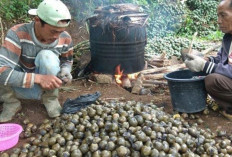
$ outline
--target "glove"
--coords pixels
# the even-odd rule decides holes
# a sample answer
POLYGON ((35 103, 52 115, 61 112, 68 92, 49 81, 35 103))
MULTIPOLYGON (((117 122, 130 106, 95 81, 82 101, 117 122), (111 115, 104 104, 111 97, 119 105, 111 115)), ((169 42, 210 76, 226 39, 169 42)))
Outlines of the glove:
POLYGON ((64 83, 67 83, 72 81, 72 76, 69 69, 67 68, 61 68, 60 72, 57 74, 57 77, 61 79, 64 83))
POLYGON ((203 70, 206 62, 207 61, 202 58, 198 56, 190 54, 186 54, 185 58, 186 57, 185 63, 188 68, 193 72, 198 72, 203 71, 203 70))

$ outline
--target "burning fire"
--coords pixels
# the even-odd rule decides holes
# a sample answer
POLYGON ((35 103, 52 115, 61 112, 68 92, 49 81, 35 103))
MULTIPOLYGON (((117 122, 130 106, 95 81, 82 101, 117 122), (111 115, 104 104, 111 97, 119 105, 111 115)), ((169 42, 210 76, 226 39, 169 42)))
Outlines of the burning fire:
POLYGON ((128 78, 130 80, 134 80, 138 77, 139 73, 139 72, 131 74, 125 74, 127 75, 123 74, 123 70, 121 70, 121 65, 118 65, 115 69, 115 76, 114 74, 116 83, 122 85, 122 81, 124 77, 128 78))
POLYGON ((122 84, 122 80, 121 79, 123 75, 123 69, 122 71, 120 70, 121 66, 122 65, 118 65, 115 69, 115 77, 116 83, 120 84, 121 85, 122 84))

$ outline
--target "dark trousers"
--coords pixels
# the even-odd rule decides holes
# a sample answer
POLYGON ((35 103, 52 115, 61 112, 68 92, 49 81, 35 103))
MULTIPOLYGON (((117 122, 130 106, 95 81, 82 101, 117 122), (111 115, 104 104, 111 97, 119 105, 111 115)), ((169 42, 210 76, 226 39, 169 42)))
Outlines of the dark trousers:
POLYGON ((232 113, 232 79, 225 76, 218 74, 214 73, 209 75, 205 78, 205 86, 208 93, 218 104, 219 106, 220 107, 225 110, 229 113, 232 113))

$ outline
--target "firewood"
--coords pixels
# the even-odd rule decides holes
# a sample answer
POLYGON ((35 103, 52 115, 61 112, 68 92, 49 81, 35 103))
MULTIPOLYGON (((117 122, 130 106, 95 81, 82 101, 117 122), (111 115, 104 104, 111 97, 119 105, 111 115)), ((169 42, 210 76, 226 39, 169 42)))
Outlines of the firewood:
POLYGON ((164 73, 158 73, 160 74, 156 74, 144 75, 144 79, 147 80, 151 80, 149 79, 156 80, 163 79, 164 77, 164 73))
POLYGON ((159 67, 161 68, 156 67, 156 68, 149 69, 141 71, 141 74, 149 74, 159 72, 166 70, 167 70, 167 67, 159 67))
POLYGON ((144 77, 141 73, 137 78, 132 89, 131 93, 135 94, 139 94, 142 88, 143 88, 142 83, 143 85, 143 78, 144 80, 143 76, 144 77))
POLYGON ((94 75, 90 76, 92 80, 93 80, 100 84, 111 84, 113 80, 112 77, 112 75, 102 74, 92 74, 94 75))
POLYGON ((144 85, 152 84, 156 84, 157 85, 162 84, 167 85, 167 81, 163 81, 151 80, 144 80, 143 83, 143 87, 146 87, 144 85))
POLYGON ((143 84, 143 87, 146 88, 156 88, 160 85, 154 84, 143 84))
POLYGON ((185 64, 183 63, 181 64, 172 65, 164 67, 157 68, 159 67, 155 68, 149 69, 141 71, 142 74, 149 74, 163 72, 163 73, 170 72, 185 68, 185 64))
POLYGON ((199 32, 195 32, 192 38, 189 48, 188 53, 191 54, 192 50, 193 43, 198 33, 199 32))
POLYGON ((132 87, 130 79, 127 77, 123 77, 122 80, 122 87, 127 88, 131 88, 132 87))
POLYGON ((1 17, 0 18, 0 28, 2 28, 1 31, 1 35, 2 33, 1 38, 2 42, 1 45, 3 45, 5 36, 4 35, 4 31, 2 30, 4 30, 1 17))
POLYGON ((182 69, 186 67, 185 64, 186 63, 181 63, 183 64, 178 64, 165 67, 168 68, 164 71, 166 72, 170 72, 182 69))
POLYGON ((154 61, 150 61, 149 63, 154 66, 161 67, 162 67, 170 65, 169 60, 162 60, 164 61, 156 60, 152 60, 154 61))

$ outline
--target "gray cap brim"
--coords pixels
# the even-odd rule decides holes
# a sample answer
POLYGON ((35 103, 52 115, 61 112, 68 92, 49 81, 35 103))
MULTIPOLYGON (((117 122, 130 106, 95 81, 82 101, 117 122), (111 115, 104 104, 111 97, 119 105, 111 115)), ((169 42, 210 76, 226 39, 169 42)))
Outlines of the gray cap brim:
POLYGON ((37 9, 30 9, 28 12, 28 14, 33 15, 37 15, 37 9))

